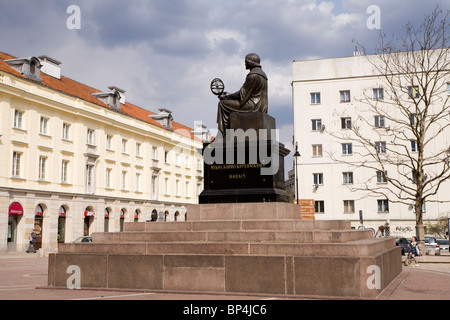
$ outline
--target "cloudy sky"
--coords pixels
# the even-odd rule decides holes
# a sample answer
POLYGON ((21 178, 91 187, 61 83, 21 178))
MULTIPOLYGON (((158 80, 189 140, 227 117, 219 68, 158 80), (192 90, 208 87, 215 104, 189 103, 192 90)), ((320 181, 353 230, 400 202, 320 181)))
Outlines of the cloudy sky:
POLYGON ((437 3, 443 9, 450 9, 450 0, 238 0, 16 0, 12 1, 0 0, 0 50, 19 57, 47 55, 62 62, 62 74, 101 90, 113 85, 126 90, 127 101, 155 112, 160 108, 172 109, 175 120, 191 127, 198 120, 211 129, 216 129, 217 98, 211 94, 209 86, 212 79, 218 77, 224 81, 227 91, 236 92, 245 80, 244 58, 247 53, 256 52, 261 56, 263 68, 269 77, 269 114, 276 118, 281 139, 289 148, 292 144, 292 99, 290 83, 292 79, 292 60, 299 60, 351 56, 355 48, 353 40, 365 44, 370 51, 375 47, 380 31, 388 34, 401 32, 401 28, 409 21, 421 23, 425 13, 431 13, 437 3), (372 15, 366 11, 373 4, 380 8, 380 30, 367 28, 367 21, 372 15), (73 10, 66 13, 73 4, 80 9, 80 29, 67 28, 76 22, 73 10))

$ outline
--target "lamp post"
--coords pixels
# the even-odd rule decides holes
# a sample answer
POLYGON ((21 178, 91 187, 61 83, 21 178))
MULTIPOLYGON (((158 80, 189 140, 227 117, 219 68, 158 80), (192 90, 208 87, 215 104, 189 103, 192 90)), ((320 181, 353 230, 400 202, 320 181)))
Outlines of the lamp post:
POLYGON ((295 178, 296 200, 297 205, 299 201, 298 178, 298 158, 301 156, 298 150, 298 145, 296 141, 295 152, 295 154, 293 155, 295 159, 295 178))

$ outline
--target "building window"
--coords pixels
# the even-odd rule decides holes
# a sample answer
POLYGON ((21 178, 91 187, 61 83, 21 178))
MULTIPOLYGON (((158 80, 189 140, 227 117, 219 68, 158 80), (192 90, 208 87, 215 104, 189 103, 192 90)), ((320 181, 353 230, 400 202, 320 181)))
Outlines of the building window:
POLYGON ((40 119, 40 134, 47 135, 48 133, 48 118, 42 117, 40 119))
POLYGON ((417 114, 413 113, 411 114, 410 115, 410 125, 412 126, 416 126, 419 122, 419 116, 417 114))
POLYGON ((352 144, 350 143, 346 143, 342 144, 342 155, 352 155, 352 144))
POLYGON ((122 153, 127 154, 127 146, 128 140, 126 139, 122 139, 122 153))
POLYGON ((379 116, 379 115, 374 117, 374 123, 376 128, 384 128, 385 126, 385 117, 383 116, 379 116))
POLYGON ((17 152, 13 152, 13 159, 12 176, 15 177, 20 177, 21 171, 20 173, 21 167, 21 156, 22 154, 17 152))
POLYGON ((450 95, 450 83, 447 83, 447 95, 450 95))
POLYGON ((169 153, 170 152, 166 151, 164 153, 164 162, 167 163, 169 162, 169 153))
POLYGON ((190 162, 190 158, 189 156, 185 156, 185 167, 186 169, 190 169, 191 165, 190 162))
POLYGON ((138 143, 137 141, 136 146, 136 155, 137 157, 141 157, 141 143, 138 143))
POLYGON ((377 153, 382 154, 386 154, 386 142, 382 142, 383 141, 379 142, 375 142, 375 148, 377 153))
POLYGON ((105 182, 106 188, 111 188, 111 176, 112 170, 111 168, 107 168, 106 171, 106 180, 105 182))
POLYGON ((321 102, 321 98, 320 93, 312 93, 310 94, 311 98, 311 104, 320 104, 321 102))
POLYGON ((419 98, 419 87, 417 86, 409 86, 408 88, 408 92, 409 98, 413 99, 415 98, 419 98))
POLYGON ((136 184, 136 192, 140 192, 142 191, 141 188, 141 174, 137 173, 136 174, 135 178, 136 182, 135 180, 136 184))
POLYGON ((165 195, 169 195, 169 185, 168 178, 165 178, 164 185, 165 195))
POLYGON ((355 183, 353 181, 353 172, 343 172, 343 184, 351 184, 355 183))
POLYGON ((323 153, 322 155, 322 145, 312 145, 313 153, 313 157, 322 157, 323 153))
POLYGON ((352 122, 351 117, 344 117, 342 118, 341 119, 341 129, 351 129, 352 127, 352 122))
POLYGON ((374 88, 373 91, 373 99, 376 100, 383 100, 384 98, 384 92, 383 88, 374 88))
POLYGON ((353 213, 355 212, 354 207, 355 207, 354 204, 354 200, 344 200, 344 213, 353 213))
POLYGON ((152 200, 157 200, 157 176, 152 176, 152 200))
POLYGON ((92 165, 87 165, 86 168, 86 193, 92 194, 93 193, 94 181, 94 166, 92 165))
POLYGON ((179 180, 176 180, 176 183, 175 188, 176 186, 175 194, 176 196, 180 196, 179 189, 179 180))
POLYGON ((323 173, 314 173, 313 176, 313 182, 314 186, 318 186, 323 185, 323 173))
POLYGON ((411 143, 411 151, 414 152, 418 152, 418 145, 416 140, 412 140, 410 141, 411 143))
POLYGON ((346 103, 351 101, 350 96, 350 90, 342 90, 344 91, 340 91, 340 102, 342 103, 346 103))
POLYGON ((152 149, 152 158, 153 160, 157 160, 158 159, 157 154, 157 147, 153 146, 152 149))
POLYGON ((323 214, 325 213, 324 202, 325 201, 315 201, 315 213, 323 214))
POLYGON ((312 131, 322 131, 322 120, 320 119, 315 119, 311 120, 312 122, 312 131))
POLYGON ((39 157, 39 175, 38 179, 41 180, 45 180, 46 172, 46 161, 47 159, 48 158, 40 156, 42 157, 39 157))
POLYGON ((87 129, 87 144, 90 145, 95 146, 95 130, 91 129, 87 129))
POLYGON ((127 171, 122 171, 122 190, 127 190, 127 171))
POLYGON ((379 171, 376 172, 377 176, 377 183, 387 183, 387 172, 379 171))
POLYGON ((70 140, 70 124, 64 123, 63 122, 62 133, 62 139, 69 140, 70 140))
POLYGON ((23 129, 23 112, 18 110, 15 110, 14 117, 14 128, 21 129, 23 129))
POLYGON ((189 181, 186 181, 185 186, 185 197, 188 198, 190 197, 190 185, 189 181))
POLYGON ((68 181, 68 169, 69 161, 65 160, 62 161, 61 172, 61 182, 63 183, 67 183, 68 181))
POLYGON ((389 201, 387 200, 377 200, 378 209, 378 213, 389 213, 389 201))
POLYGON ((112 145, 112 137, 111 135, 107 135, 106 138, 106 149, 109 150, 113 150, 112 145))

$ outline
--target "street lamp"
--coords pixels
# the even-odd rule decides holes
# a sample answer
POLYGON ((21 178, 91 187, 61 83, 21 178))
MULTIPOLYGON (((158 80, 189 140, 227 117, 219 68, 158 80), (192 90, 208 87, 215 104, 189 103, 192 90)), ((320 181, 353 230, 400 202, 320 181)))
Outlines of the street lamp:
POLYGON ((293 155, 295 159, 295 180, 296 186, 295 184, 296 192, 296 201, 298 205, 299 199, 298 181, 298 158, 301 156, 298 150, 298 143, 296 142, 295 150, 295 154, 293 155))

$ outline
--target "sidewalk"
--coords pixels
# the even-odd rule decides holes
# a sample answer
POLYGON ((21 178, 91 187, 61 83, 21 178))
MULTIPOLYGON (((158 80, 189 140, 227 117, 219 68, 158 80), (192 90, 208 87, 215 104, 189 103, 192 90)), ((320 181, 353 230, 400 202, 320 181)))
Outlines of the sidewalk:
MULTIPOLYGON (((308 299, 308 297, 303 297, 243 295, 195 294, 150 292, 120 291, 65 290, 55 289, 37 289, 47 286, 48 259, 37 254, 14 253, 0 254, 0 300, 53 300, 76 299, 101 300, 107 299, 124 300, 236 300, 263 300, 267 299, 284 300, 308 299)), ((450 270, 450 256, 425 256, 419 261, 420 267, 404 267, 402 272, 377 298, 377 300, 450 300, 450 270), (431 270, 436 264, 440 270, 431 270)), ((314 300, 318 297, 309 297, 314 300)))

